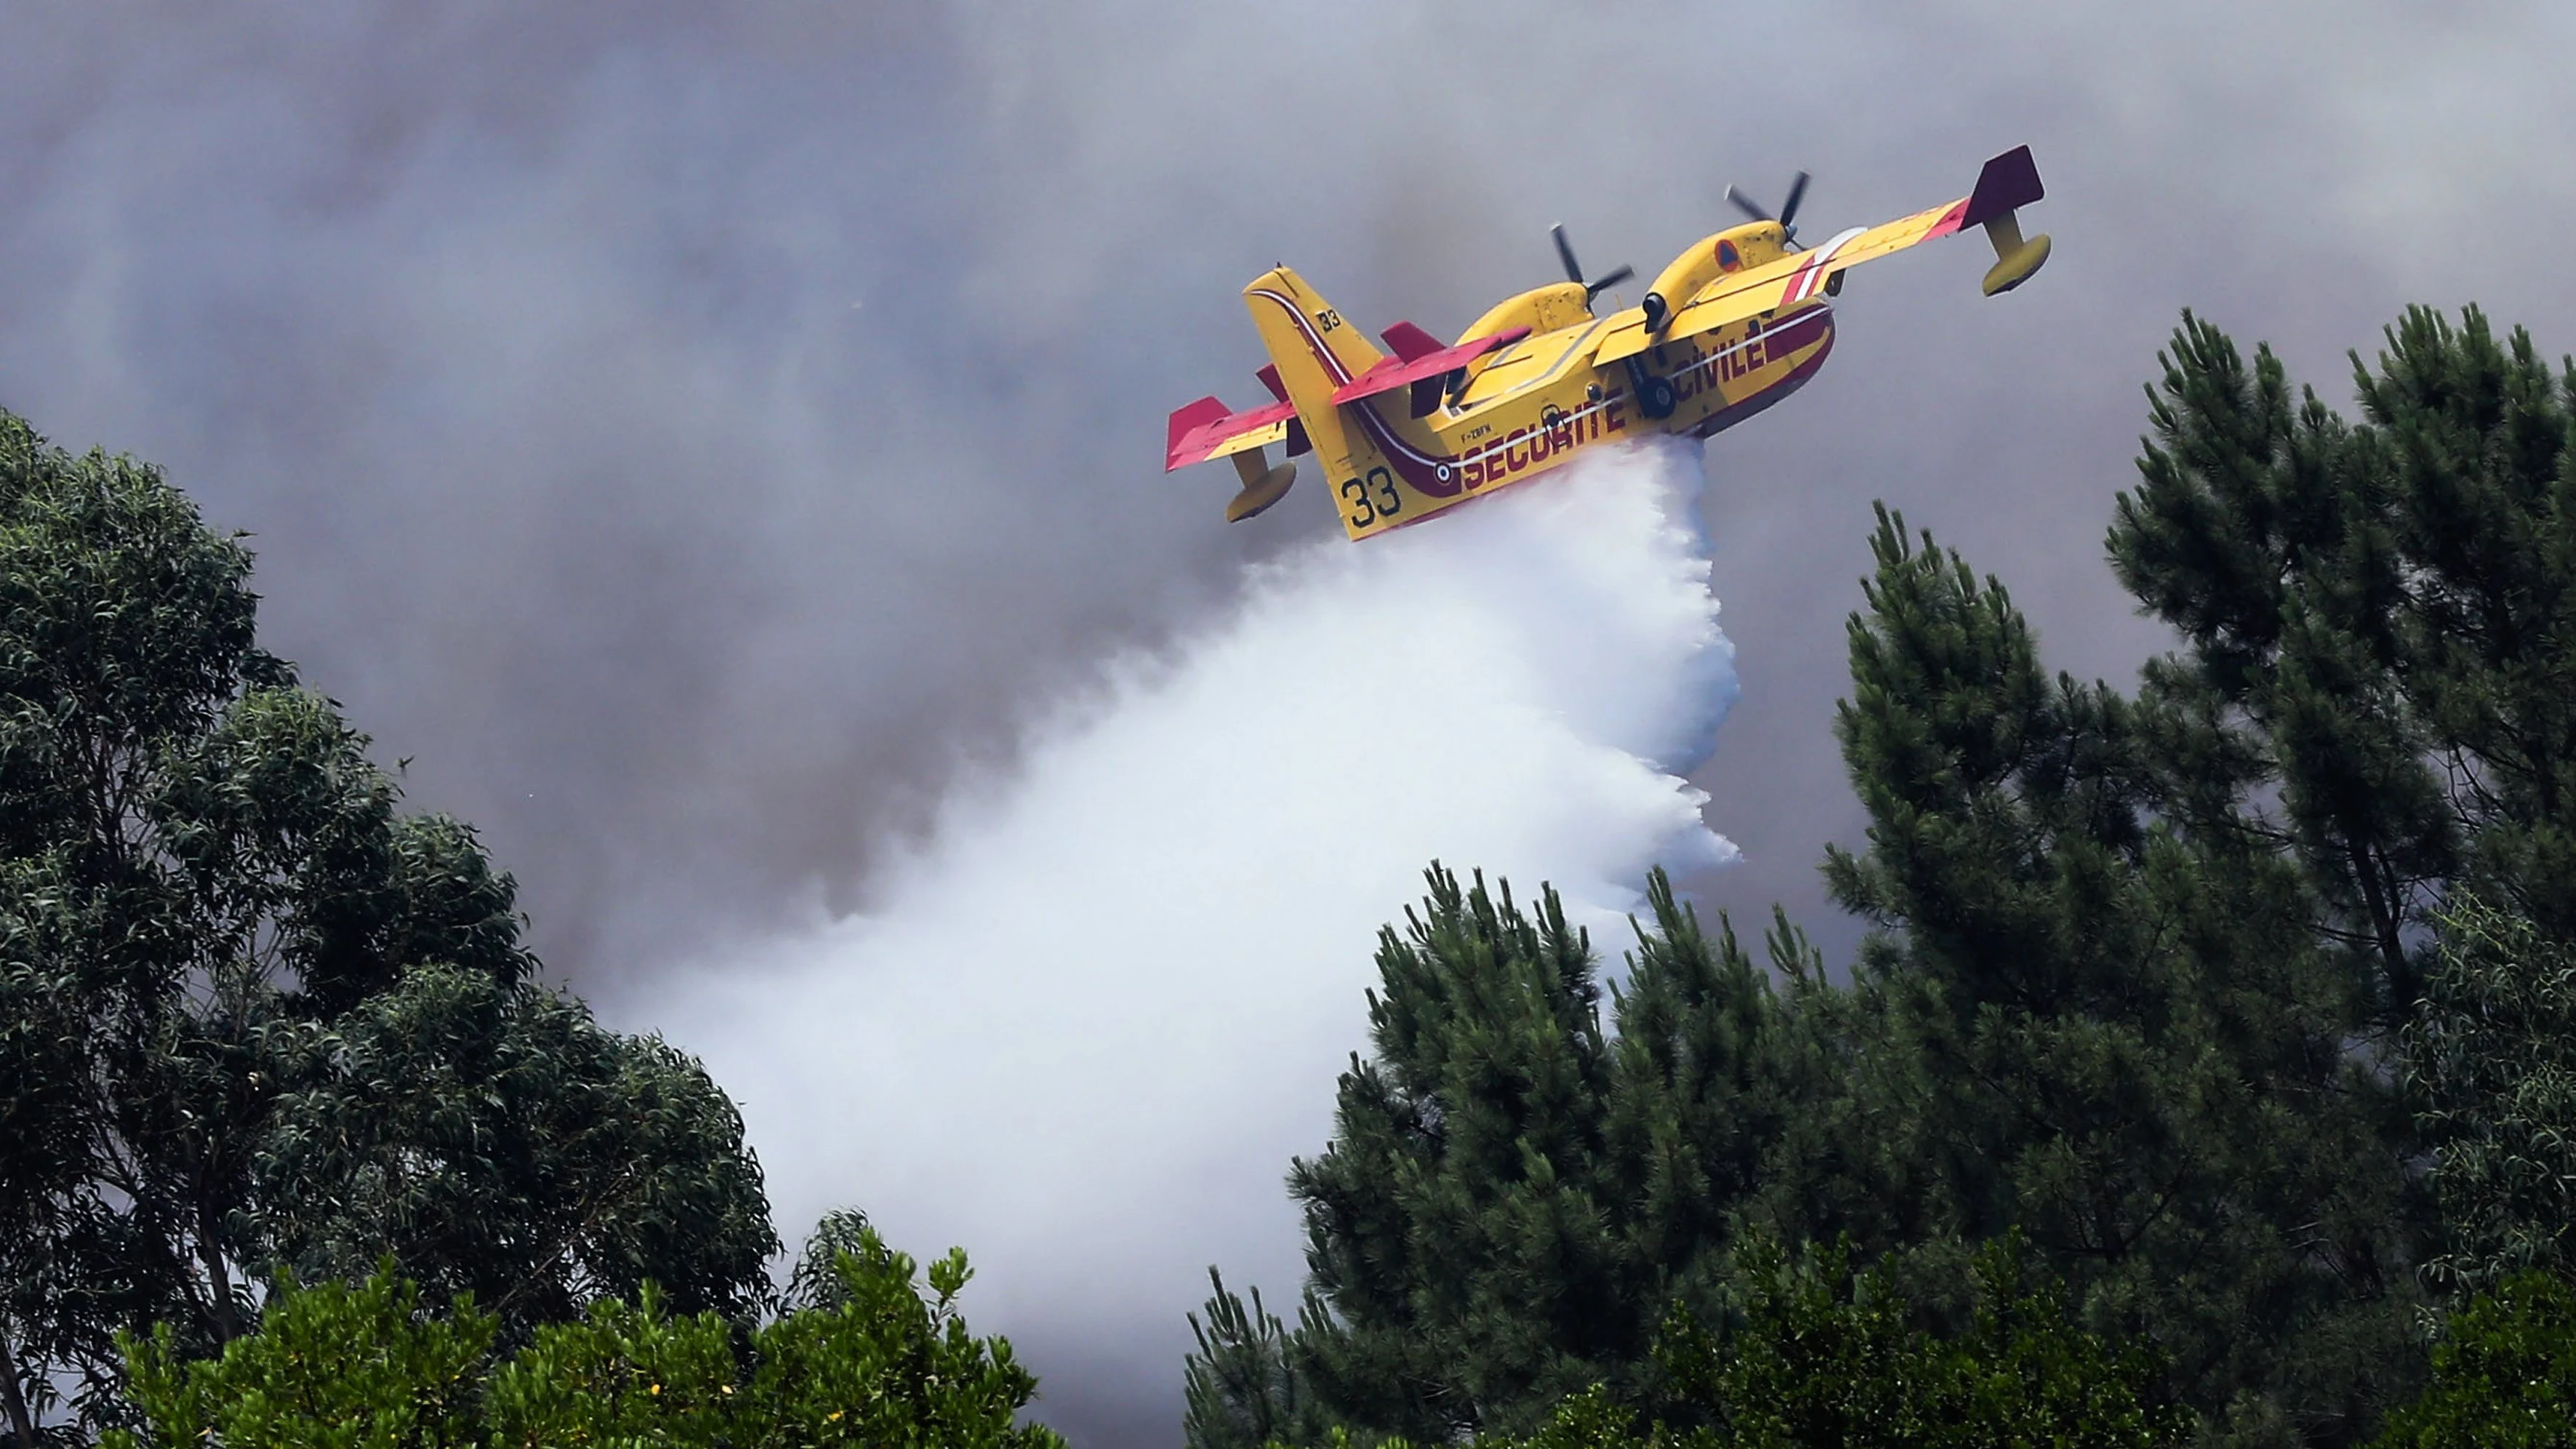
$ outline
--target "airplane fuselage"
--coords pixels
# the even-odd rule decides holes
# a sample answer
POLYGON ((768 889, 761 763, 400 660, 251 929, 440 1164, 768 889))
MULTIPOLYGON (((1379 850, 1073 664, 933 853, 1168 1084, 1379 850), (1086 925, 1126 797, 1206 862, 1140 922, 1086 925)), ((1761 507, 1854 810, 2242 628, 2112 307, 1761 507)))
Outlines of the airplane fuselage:
POLYGON ((1356 538, 1411 523, 1562 465, 1587 449, 1657 431, 1704 438, 1779 402, 1811 378, 1832 350, 1834 327, 1831 305, 1821 297, 1773 315, 1654 347, 1608 367, 1590 364, 1600 338, 1616 319, 1600 318, 1524 338, 1497 351, 1457 398, 1416 419, 1404 392, 1382 395, 1350 409, 1385 461, 1326 475, 1347 529, 1356 538), (1654 385, 1669 388, 1668 404, 1654 385))

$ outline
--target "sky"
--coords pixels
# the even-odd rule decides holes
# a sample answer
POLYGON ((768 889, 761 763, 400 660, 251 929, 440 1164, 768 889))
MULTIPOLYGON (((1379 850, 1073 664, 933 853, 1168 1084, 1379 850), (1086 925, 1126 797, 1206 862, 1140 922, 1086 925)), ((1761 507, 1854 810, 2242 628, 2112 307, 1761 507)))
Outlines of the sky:
MULTIPOLYGON (((1840 959, 1859 934, 1823 897, 1815 861, 1861 828, 1830 732, 1874 498, 2007 582, 2060 668, 2122 680, 2164 642, 2109 578, 2100 538, 2135 455, 2155 352, 2185 306, 2281 353, 2333 403, 2349 397, 2345 360, 2409 303, 2482 303, 2557 354, 2576 345, 2559 244, 2576 220, 2576 95, 2562 85, 2576 14, 2541 4, 1794 5, 1428 0, 1106 0, 1085 4, 390 0, 224 6, 0 4, 0 402, 65 446, 129 451, 165 466, 217 526, 254 535, 266 637, 404 767, 411 800, 471 819, 513 873, 549 970, 636 1030, 720 962, 896 904, 965 792, 1026 777, 1068 700, 1094 697, 1116 661, 1179 657, 1333 529, 1311 477, 1261 520, 1224 525, 1227 471, 1159 472, 1163 417, 1189 398, 1259 399, 1241 282, 1286 259, 1354 319, 1453 334, 1494 298, 1554 277, 1546 227, 1561 221, 1593 270, 1661 261, 1727 220, 1727 184, 1773 199, 1804 168, 1814 235, 1961 195, 1986 155, 2029 142, 2050 192, 2024 219, 2057 239, 2047 271, 2006 299, 1980 298, 1974 239, 1913 252, 1852 275, 1832 364, 1796 399, 1710 444, 1700 514, 1740 695, 1692 784, 1739 860, 1687 878, 1701 903, 1751 917, 1782 901, 1840 959)), ((1172 1360, 1161 1340, 1099 1365, 1080 1429, 1101 1443, 1170 1437, 1172 1360)))

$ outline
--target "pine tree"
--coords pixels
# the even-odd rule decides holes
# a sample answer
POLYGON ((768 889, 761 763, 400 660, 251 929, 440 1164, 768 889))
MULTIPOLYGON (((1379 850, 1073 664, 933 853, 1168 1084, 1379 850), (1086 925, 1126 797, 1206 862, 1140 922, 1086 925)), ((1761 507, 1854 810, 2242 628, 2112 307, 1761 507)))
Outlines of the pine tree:
POLYGON ((2213 1416, 2280 1417, 2331 1443, 2367 1426, 2404 1344, 2404 1244, 2395 1231, 2404 1183, 2385 1093, 2344 1047, 2361 1008, 2339 955, 2318 949, 2302 875, 2231 828, 2203 836, 2157 808, 2180 759, 2224 754, 2184 712, 2043 674, 2031 630, 2004 590, 1882 511, 1865 611, 1851 622, 1854 689, 1838 728, 1870 821, 1867 849, 1830 855, 1827 876, 1840 903, 1878 924, 1856 970, 1854 1009, 1868 1060, 1853 1082, 1856 1115, 1874 1125, 1879 1145, 1851 1196, 1882 1214, 1854 1225, 1874 1247, 1991 1239, 2017 1229, 2069 1283, 2084 1317, 2100 1332, 2151 1337, 2171 1358, 2177 1395, 2213 1416))
POLYGON ((1205 1305, 1206 1321, 1193 1314, 1188 1317, 1196 1347, 1185 1363, 1183 1429, 1191 1449, 1264 1449, 1277 1444, 1305 1445, 1324 1442, 1331 1426, 1292 1358, 1292 1337, 1281 1319, 1266 1309, 1257 1286, 1246 1299, 1225 1288, 1218 1269, 1210 1267, 1211 1295, 1205 1305))
MULTIPOLYGON (((1342 1076, 1334 1137, 1323 1155, 1294 1164, 1290 1186, 1305 1210, 1311 1278, 1298 1329, 1275 1348, 1222 1289, 1190 1363, 1194 1446, 1217 1449, 1255 1419, 1312 1442, 1323 1420, 1423 1442, 1534 1429, 1559 1399, 1604 1381, 1633 1397, 1653 1371, 1646 1351, 1668 1308, 1717 1293, 1737 1207, 1765 1177, 1760 1164, 1793 1115, 1799 1062, 1792 1015, 1723 921, 1712 937, 1657 872, 1623 986, 1613 993, 1617 1039, 1604 1036, 1595 956, 1551 890, 1525 913, 1504 886, 1468 885, 1434 865, 1425 903, 1379 941, 1380 988, 1369 994, 1374 1054, 1342 1076)), ((1821 991, 1811 948, 1784 923, 1771 940, 1779 968, 1821 991)))
POLYGON ((1543 893, 1534 920, 1478 877, 1469 888, 1435 865, 1424 911, 1407 911, 1408 932, 1383 931, 1377 956, 1384 989, 1368 993, 1374 1059, 1354 1062, 1340 1082, 1335 1134, 1324 1154, 1293 1164, 1290 1189, 1306 1211, 1312 1307, 1303 1315, 1302 1356, 1324 1399, 1350 1421, 1427 1440, 1507 1426, 1515 1406, 1541 1406, 1611 1373, 1643 1352, 1605 1203, 1598 1192, 1610 1060, 1597 1017, 1595 962, 1586 934, 1568 925, 1554 893, 1543 893))
MULTIPOLYGON (((2319 886, 2321 931, 2375 958, 2383 1026, 2404 1021, 2417 992, 2428 913, 2455 878, 2529 916, 2556 936, 2576 935, 2576 477, 2567 456, 2576 414, 2576 373, 2551 373, 2522 329, 2501 342, 2474 307, 2457 327, 2419 307, 2391 327, 2375 368, 2351 359, 2363 420, 2347 424, 2307 390, 2294 407, 2283 367, 2263 348, 2249 371, 2232 341, 2189 316, 2168 353, 2138 491, 2123 497, 2109 543, 2118 573, 2148 608, 2183 631, 2192 648, 2152 672, 2150 686, 2219 723, 2255 778, 2279 791, 2283 832, 2319 886)), ((2232 798, 2216 798, 2199 823, 2277 828, 2232 798)))
POLYGON ((2239 768, 2176 783, 2200 834, 2268 828, 2287 838, 2322 890, 2322 927, 2337 934, 2402 996, 2413 973, 2404 938, 2414 903, 2454 865, 2456 840, 2420 736, 2389 671, 2398 650, 2395 603, 2401 588, 2372 444, 2306 391, 2294 406, 2283 367, 2265 348, 2249 373, 2232 341, 2188 315, 2165 355, 2162 389, 2150 395, 2153 436, 2140 460, 2141 487, 2121 497, 2109 542, 2116 571, 2144 605, 2183 631, 2192 650, 2150 669, 2150 693, 2220 734, 2196 766, 2227 758, 2239 768), (2286 820, 2251 820, 2242 806, 2248 785, 2277 781, 2286 820))
POLYGON ((1776 1160, 1805 1111, 1833 1079, 1803 1027, 1822 1018, 1826 992, 1819 958, 1783 915, 1766 938, 1770 963, 1790 993, 1786 1002, 1773 993, 1773 978, 1744 951, 1723 915, 1713 939, 1660 870, 1647 882, 1652 928, 1638 927, 1624 983, 1611 983, 1615 1022, 1603 1160, 1606 1197, 1615 1204, 1623 1258, 1644 1302, 1708 1307, 1719 1288, 1721 1261, 1748 1210, 1767 1220, 1783 1211, 1804 1221, 1808 1205, 1753 1207, 1756 1196, 1788 1178, 1776 1160))

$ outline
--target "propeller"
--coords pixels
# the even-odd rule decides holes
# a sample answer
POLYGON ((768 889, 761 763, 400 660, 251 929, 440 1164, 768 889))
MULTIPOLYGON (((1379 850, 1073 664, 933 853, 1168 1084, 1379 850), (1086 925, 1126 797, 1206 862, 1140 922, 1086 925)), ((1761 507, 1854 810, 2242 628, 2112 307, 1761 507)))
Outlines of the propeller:
POLYGON ((1568 280, 1584 287, 1586 305, 1600 292, 1634 276, 1634 268, 1624 263, 1596 279, 1586 279, 1561 225, 1551 226, 1551 235, 1568 280))
MULTIPOLYGON (((1809 173, 1801 171, 1795 175, 1781 210, 1776 219, 1782 227, 1784 238, 1792 248, 1796 246, 1796 232, 1794 221, 1810 179, 1809 173)), ((1731 184, 1726 191, 1727 199, 1751 218, 1758 221, 1774 220, 1773 215, 1731 184)))

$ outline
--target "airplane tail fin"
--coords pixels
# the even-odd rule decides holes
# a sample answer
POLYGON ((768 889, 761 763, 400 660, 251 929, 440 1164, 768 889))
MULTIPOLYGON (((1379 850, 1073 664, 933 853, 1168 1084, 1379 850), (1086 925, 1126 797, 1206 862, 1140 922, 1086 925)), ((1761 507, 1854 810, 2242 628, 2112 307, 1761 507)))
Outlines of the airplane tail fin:
POLYGON ((1257 278, 1243 290, 1247 308, 1329 481, 1361 473, 1381 461, 1379 451, 1359 429, 1344 427, 1344 416, 1331 400, 1335 390, 1382 362, 1384 354, 1289 268, 1279 267, 1257 278))

